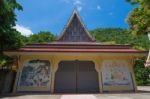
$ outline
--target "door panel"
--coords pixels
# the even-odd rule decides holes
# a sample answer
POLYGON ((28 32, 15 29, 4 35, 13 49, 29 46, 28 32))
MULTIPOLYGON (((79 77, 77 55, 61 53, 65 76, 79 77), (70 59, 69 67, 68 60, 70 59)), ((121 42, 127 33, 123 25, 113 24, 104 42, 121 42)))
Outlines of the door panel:
POLYGON ((96 70, 95 71, 95 66, 93 62, 89 61, 78 61, 77 66, 78 66, 77 79, 77 88, 79 93, 92 93, 99 92, 98 78, 98 74, 96 70))
POLYGON ((56 78, 55 81, 55 93, 75 93, 76 91, 76 73, 75 69, 76 71, 75 63, 72 61, 64 61, 60 63, 59 66, 58 70, 57 70, 55 78, 56 78))
POLYGON ((56 73, 55 80, 55 92, 58 93, 92 93, 99 92, 98 75, 97 71, 95 70, 95 66, 93 62, 91 61, 62 61, 61 63, 60 61, 59 67, 56 73))

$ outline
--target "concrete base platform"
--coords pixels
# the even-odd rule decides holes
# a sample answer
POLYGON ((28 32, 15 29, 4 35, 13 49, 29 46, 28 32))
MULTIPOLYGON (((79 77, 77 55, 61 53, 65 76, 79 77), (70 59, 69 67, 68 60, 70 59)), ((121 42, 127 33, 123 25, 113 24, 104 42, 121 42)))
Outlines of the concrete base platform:
POLYGON ((134 93, 135 92, 129 93, 131 92, 127 93, 128 92, 124 93, 111 93, 95 94, 59 94, 55 95, 54 93, 54 95, 46 94, 39 94, 41 95, 37 94, 15 94, 17 95, 11 94, 2 95, 1 94, 0 99, 150 99, 150 86, 139 86, 138 89, 138 91, 134 93))

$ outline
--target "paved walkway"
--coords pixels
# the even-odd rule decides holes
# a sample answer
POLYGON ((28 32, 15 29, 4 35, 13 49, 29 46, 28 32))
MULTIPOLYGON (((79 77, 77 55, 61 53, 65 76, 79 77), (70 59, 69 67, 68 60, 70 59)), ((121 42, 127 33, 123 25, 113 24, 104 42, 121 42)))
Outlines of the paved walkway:
POLYGON ((1 98, 0 99, 150 99, 150 86, 148 87, 138 87, 139 91, 136 93, 119 93, 115 94, 117 93, 111 94, 109 93, 105 94, 107 93, 103 94, 76 94, 60 95, 48 95, 50 94, 44 95, 18 95, 14 96, 14 95, 1 96, 1 98))

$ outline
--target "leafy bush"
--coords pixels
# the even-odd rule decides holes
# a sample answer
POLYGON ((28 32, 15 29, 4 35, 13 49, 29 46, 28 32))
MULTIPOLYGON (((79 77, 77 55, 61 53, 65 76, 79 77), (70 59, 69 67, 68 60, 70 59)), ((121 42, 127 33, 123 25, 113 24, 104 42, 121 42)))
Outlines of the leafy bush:
POLYGON ((0 54, 0 69, 11 69, 10 63, 11 65, 13 62, 13 58, 11 58, 5 55, 0 54))
POLYGON ((140 59, 139 59, 135 61, 135 65, 133 66, 135 66, 134 70, 136 79, 138 85, 150 85, 150 68, 148 68, 144 66, 146 58, 145 57, 140 59))

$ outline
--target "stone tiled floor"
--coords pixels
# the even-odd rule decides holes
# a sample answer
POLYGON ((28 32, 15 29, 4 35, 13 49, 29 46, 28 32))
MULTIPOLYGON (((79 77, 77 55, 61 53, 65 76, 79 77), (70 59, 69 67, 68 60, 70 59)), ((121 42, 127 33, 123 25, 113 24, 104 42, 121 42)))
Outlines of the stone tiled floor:
POLYGON ((150 85, 149 87, 147 86, 145 87, 141 86, 143 87, 138 87, 139 91, 135 93, 112 93, 96 94, 69 94, 55 95, 43 94, 39 95, 37 94, 31 95, 27 94, 29 95, 5 95, 0 97, 0 99, 150 99, 150 85))

